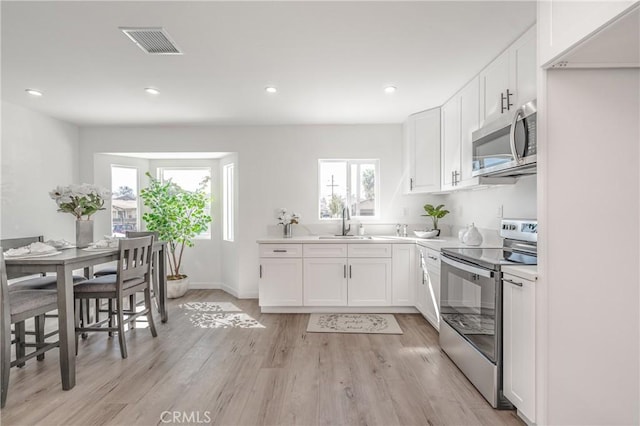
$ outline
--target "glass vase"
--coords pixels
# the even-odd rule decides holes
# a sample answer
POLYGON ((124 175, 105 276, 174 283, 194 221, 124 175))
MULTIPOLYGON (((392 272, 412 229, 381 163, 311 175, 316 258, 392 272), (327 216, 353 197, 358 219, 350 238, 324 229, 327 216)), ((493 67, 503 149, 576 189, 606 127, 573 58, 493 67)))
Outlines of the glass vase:
POLYGON ((93 220, 76 220, 76 247, 81 248, 86 248, 93 240, 93 233, 94 225, 93 220))
POLYGON ((292 224, 284 224, 283 233, 283 237, 286 238, 292 238, 292 224))

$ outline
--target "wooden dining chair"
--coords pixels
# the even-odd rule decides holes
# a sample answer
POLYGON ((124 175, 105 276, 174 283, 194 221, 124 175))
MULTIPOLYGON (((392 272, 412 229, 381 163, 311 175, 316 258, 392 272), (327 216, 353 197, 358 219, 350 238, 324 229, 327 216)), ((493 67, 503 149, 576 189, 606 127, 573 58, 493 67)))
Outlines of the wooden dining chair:
MULTIPOLYGON (((57 284, 57 279, 56 275, 47 275, 43 273, 38 277, 19 280, 9 285, 9 291, 29 290, 40 289, 55 289, 57 284)), ((35 236, 33 237, 27 237, 7 239, 0 240, 0 245, 4 251, 17 248, 24 247, 36 242, 44 242, 44 236, 35 236)), ((79 275, 73 275, 73 280, 75 284, 86 279, 86 277, 79 275)), ((21 277, 31 276, 34 274, 25 274, 21 277)), ((21 278, 19 277, 11 277, 14 278, 21 278)))
POLYGON ((117 273, 113 275, 106 275, 82 282, 74 287, 74 296, 77 304, 86 299, 108 299, 112 301, 108 310, 106 319, 97 321, 92 324, 82 324, 78 310, 76 310, 76 343, 80 334, 93 331, 113 333, 117 331, 122 358, 127 358, 127 350, 123 327, 142 315, 146 315, 148 324, 153 337, 157 336, 151 308, 151 265, 154 236, 125 239, 119 240, 119 255, 117 265, 117 273), (140 291, 144 293, 144 308, 138 313, 135 308, 135 304, 129 311, 124 309, 123 299, 140 291), (112 325, 115 319, 117 326, 112 325))
POLYGON ((0 295, 2 310, 0 321, 2 333, 0 344, 1 362, 1 407, 5 406, 8 391, 10 368, 16 366, 22 366, 28 360, 34 357, 38 357, 47 351, 59 346, 59 341, 47 343, 45 341, 30 343, 24 341, 24 334, 16 333, 15 342, 11 337, 11 325, 23 324, 27 319, 41 317, 46 313, 57 309, 57 290, 31 290, 9 291, 4 256, 0 250, 0 295), (11 362, 11 349, 12 343, 16 343, 16 359, 11 362), (25 353, 24 347, 35 347, 34 351, 28 354, 25 353))
MULTIPOLYGON (((56 275, 47 275, 43 273, 39 276, 33 277, 34 274, 24 274, 20 276, 11 278, 19 280, 12 283, 8 288, 10 292, 16 291, 33 290, 55 290, 57 285, 57 279, 56 275)), ((14 324, 14 333, 18 342, 25 342, 27 335, 35 335, 36 343, 41 343, 53 335, 57 334, 57 330, 45 335, 45 326, 46 318, 51 317, 58 317, 54 314, 42 315, 35 318, 33 330, 27 330, 24 322, 18 322, 14 324)), ((27 246, 36 242, 44 242, 44 236, 38 236, 4 239, 0 240, 0 245, 3 251, 27 246)), ((24 357, 24 346, 16 345, 16 352, 20 357, 24 357)), ((77 283, 86 279, 83 275, 73 275, 73 282, 77 283)), ((38 356, 38 360, 43 360, 45 355, 43 353, 38 356)), ((25 363, 20 363, 20 368, 25 363)))
MULTIPOLYGON (((158 293, 159 280, 155 270, 158 263, 158 254, 154 251, 151 266, 151 281, 152 279, 151 295, 152 299, 158 303, 156 296, 158 293)), ((150 236, 154 236, 154 241, 158 241, 159 233, 154 231, 126 231, 126 238, 136 238, 150 236)), ((94 277, 96 278, 107 275, 113 275, 117 273, 117 266, 109 266, 94 272, 94 277)), ((103 312, 100 299, 95 299, 95 310, 98 322, 100 312, 103 312)), ((137 303, 136 302, 136 294, 129 295, 129 307, 132 311, 137 303)))

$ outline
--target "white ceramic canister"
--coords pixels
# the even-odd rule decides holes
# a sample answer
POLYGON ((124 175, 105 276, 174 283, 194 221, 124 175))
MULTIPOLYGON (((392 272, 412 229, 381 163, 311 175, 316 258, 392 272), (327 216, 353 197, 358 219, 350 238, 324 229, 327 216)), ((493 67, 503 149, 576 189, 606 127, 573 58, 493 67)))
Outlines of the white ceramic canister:
POLYGON ((464 235, 463 239, 463 243, 467 245, 473 246, 477 246, 482 245, 483 237, 473 223, 464 235))
POLYGON ((464 227, 460 229, 458 233, 458 237, 459 241, 463 243, 464 241, 464 237, 466 233, 468 230, 468 226, 464 226, 464 227))

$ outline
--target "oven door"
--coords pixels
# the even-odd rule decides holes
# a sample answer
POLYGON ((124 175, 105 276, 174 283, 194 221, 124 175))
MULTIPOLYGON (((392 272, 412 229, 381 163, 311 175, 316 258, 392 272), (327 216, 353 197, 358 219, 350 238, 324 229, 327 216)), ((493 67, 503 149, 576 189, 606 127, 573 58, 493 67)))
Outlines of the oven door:
POLYGON ((450 258, 443 254, 441 258, 441 318, 494 364, 498 364, 500 356, 501 321, 500 290, 500 273, 459 260, 450 258))

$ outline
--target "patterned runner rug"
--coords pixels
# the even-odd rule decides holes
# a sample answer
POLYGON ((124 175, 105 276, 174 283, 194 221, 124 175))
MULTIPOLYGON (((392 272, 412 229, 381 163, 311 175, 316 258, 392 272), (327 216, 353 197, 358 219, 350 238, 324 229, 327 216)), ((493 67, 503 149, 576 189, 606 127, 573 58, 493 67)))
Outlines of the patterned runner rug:
POLYGON ((356 333, 379 334, 403 334, 403 333, 395 318, 392 314, 311 314, 306 332, 335 333, 356 333))

